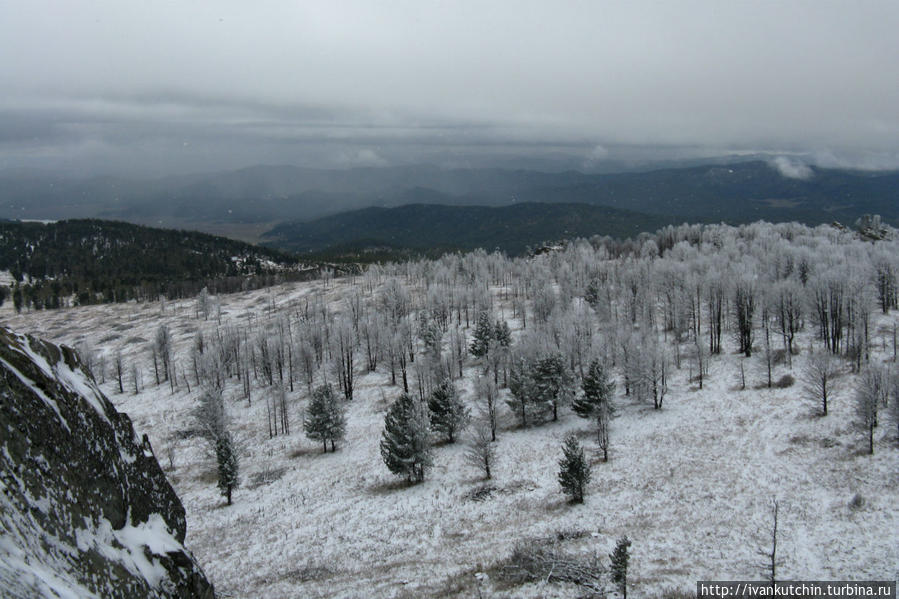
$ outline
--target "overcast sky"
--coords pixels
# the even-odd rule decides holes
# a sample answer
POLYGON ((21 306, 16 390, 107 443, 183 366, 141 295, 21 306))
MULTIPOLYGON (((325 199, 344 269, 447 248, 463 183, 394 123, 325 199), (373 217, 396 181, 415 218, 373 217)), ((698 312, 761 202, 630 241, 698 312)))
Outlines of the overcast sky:
POLYGON ((320 166, 382 165, 415 162, 475 166, 502 158, 570 157, 587 169, 644 156, 656 159, 760 151, 799 155, 790 160, 879 168, 899 166, 899 7, 897 0, 665 1, 378 1, 82 1, 0 0, 0 169, 22 166, 156 174, 275 163, 320 166))

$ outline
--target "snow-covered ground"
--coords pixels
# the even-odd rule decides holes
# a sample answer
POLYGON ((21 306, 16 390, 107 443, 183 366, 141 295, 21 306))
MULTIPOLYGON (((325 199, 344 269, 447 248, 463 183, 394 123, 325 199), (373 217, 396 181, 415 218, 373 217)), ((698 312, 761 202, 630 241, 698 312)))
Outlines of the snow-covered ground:
MULTIPOLYGON (((479 502, 466 496, 486 482, 464 459, 464 443, 435 447, 433 467, 423 484, 407 487, 388 471, 380 459, 379 444, 387 403, 400 392, 383 368, 369 375, 358 371, 355 398, 348 406, 347 437, 335 453, 321 454, 319 445, 303 436, 301 417, 307 394, 302 384, 290 396, 291 434, 268 438, 264 403, 258 390, 251 405, 239 398, 239 382, 228 383, 227 404, 240 446, 241 487, 228 507, 215 486, 215 464, 202 439, 176 434, 190 427, 198 390, 152 385, 146 349, 160 323, 167 323, 174 337, 176 361, 184 359, 198 327, 213 330, 217 323, 196 318, 194 301, 96 306, 15 315, 6 303, 0 311, 7 326, 70 345, 86 342, 109 355, 124 346, 126 359, 142 363, 144 391, 120 394, 111 377, 101 386, 120 411, 130 414, 138 434, 148 433, 156 454, 187 509, 187 547, 194 552, 222 597, 414 597, 425 596, 574 597, 583 594, 572 586, 542 583, 506 588, 494 569, 520 542, 539 537, 564 537, 565 552, 599 557, 605 566, 617 538, 625 534, 632 540, 630 586, 633 596, 649 597, 668 588, 690 590, 699 579, 762 579, 764 558, 758 552, 767 548, 772 497, 780 501, 780 576, 785 579, 898 579, 899 575, 899 461, 895 425, 889 420, 877 429, 875 455, 867 456, 864 438, 856 429, 851 387, 847 384, 836 394, 827 417, 818 417, 797 383, 785 389, 757 388, 763 379, 757 359, 747 362, 748 390, 739 390, 739 357, 728 339, 725 354, 714 359, 703 389, 699 390, 686 363, 671 374, 663 410, 625 398, 618 384, 609 463, 601 463, 589 423, 564 409, 559 422, 522 430, 503 406, 492 495, 479 502), (570 430, 579 433, 594 465, 584 505, 568 505, 556 479, 563 437, 570 430), (849 507, 856 493, 865 500, 862 508, 849 507)), ((287 311, 318 291, 336 303, 351 280, 335 280, 325 290, 319 281, 219 297, 223 322, 245 323, 269 317, 271 305, 287 311)), ((464 388, 468 398, 479 366, 469 357, 464 388)), ((799 337, 799 347, 807 348, 811 339, 808 330, 799 337)), ((891 357, 878 343, 875 361, 891 357)), ((778 365, 774 378, 790 373, 786 365, 778 365)), ((793 360, 797 371, 805 356, 793 360)))

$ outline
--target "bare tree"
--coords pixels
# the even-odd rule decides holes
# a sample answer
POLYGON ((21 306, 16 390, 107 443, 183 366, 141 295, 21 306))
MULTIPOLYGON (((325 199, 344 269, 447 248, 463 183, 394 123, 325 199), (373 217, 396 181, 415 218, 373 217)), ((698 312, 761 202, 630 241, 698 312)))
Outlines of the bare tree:
POLYGON ((119 393, 124 393, 123 381, 124 371, 124 362, 121 350, 120 348, 115 351, 113 364, 118 385, 119 393))
POLYGON ((133 386, 134 393, 135 395, 139 394, 142 386, 142 377, 140 369, 136 363, 132 363, 130 371, 131 375, 131 379, 133 386))
POLYGON ((492 468, 495 462, 496 450, 496 446, 491 440, 492 433, 490 424, 487 420, 478 419, 474 424, 469 434, 470 438, 468 447, 465 454, 466 460, 472 465, 483 471, 486 479, 491 479, 492 475, 492 468))
POLYGON ((856 395, 856 411, 859 427, 865 432, 868 442, 868 454, 874 454, 874 430, 878 423, 878 409, 886 390, 887 381, 883 369, 876 366, 870 366, 862 374, 857 382, 856 395))
MULTIPOLYGON (((171 333, 167 325, 163 324, 158 327, 155 335, 153 348, 154 358, 154 364, 155 368, 157 359, 161 362, 162 370, 162 381, 171 381, 172 385, 172 390, 174 393, 174 383, 171 379, 172 355, 173 345, 171 333)), ((157 374, 157 385, 160 382, 157 374)))
POLYGON ((782 336, 784 347, 787 353, 788 365, 792 367, 793 346, 795 335, 799 330, 802 322, 802 288, 794 279, 778 282, 773 291, 775 316, 782 336))
POLYGON ((480 401, 478 418, 486 422, 489 428, 491 441, 496 441, 496 433, 498 425, 497 405, 498 397, 498 391, 495 383, 487 377, 483 377, 478 379, 476 386, 476 392, 480 401))
POLYGON ((897 426, 897 440, 899 440, 899 370, 894 370, 891 375, 890 380, 890 400, 894 421, 897 426))
POLYGON ((771 515, 770 544, 767 548, 760 549, 758 552, 764 559, 763 566, 766 572, 766 577, 773 589, 776 585, 777 579, 777 569, 782 562, 777 555, 779 527, 779 502, 776 498, 772 498, 770 511, 771 515))
POLYGON ((739 351, 744 353, 746 357, 751 357, 752 353, 754 325, 754 315, 757 303, 757 297, 756 286, 747 277, 737 281, 734 291, 733 311, 736 324, 737 339, 739 344, 739 351))
POLYGON ((356 336, 351 322, 345 319, 340 319, 335 327, 334 339, 336 359, 334 363, 340 389, 347 401, 351 401, 353 397, 354 385, 354 362, 356 342, 356 336))
POLYGON ((840 364, 838 359, 826 350, 811 354, 800 376, 807 394, 816 403, 820 402, 822 415, 826 416, 828 412, 828 403, 837 387, 837 378, 840 372, 840 364))
POLYGON ((201 314, 205 320, 208 320, 212 307, 208 290, 206 287, 203 287, 197 296, 196 301, 196 314, 198 319, 201 314))

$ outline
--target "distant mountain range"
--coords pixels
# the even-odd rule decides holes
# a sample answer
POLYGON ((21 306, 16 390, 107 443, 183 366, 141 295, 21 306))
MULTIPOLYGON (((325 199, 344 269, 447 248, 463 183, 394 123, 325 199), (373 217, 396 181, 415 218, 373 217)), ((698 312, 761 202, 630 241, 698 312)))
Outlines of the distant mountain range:
POLYGON ((899 172, 866 172, 810 167, 804 179, 787 177, 770 162, 755 160, 612 174, 587 174, 575 171, 553 172, 494 169, 446 169, 424 166, 327 170, 282 166, 261 166, 214 174, 136 180, 105 177, 79 180, 32 172, 0 172, 0 217, 23 219, 105 218, 158 226, 194 229, 256 242, 262 240, 287 249, 307 249, 373 242, 413 248, 429 241, 461 248, 475 244, 510 249, 552 238, 581 224, 577 234, 588 234, 586 223, 591 223, 593 234, 630 235, 635 227, 651 229, 665 223, 704 222, 798 221, 813 224, 837 220, 850 223, 864 213, 879 213, 887 223, 899 224, 899 172), (511 218, 523 228, 520 234, 500 234, 486 225, 496 218, 511 218), (446 207, 436 218, 419 217, 423 209, 412 205, 440 205, 446 207), (460 223, 467 218, 488 219, 474 230, 483 232, 480 239, 460 223), (470 212, 472 206, 509 208, 504 212, 470 212), (522 204, 557 204, 557 209, 538 207, 511 209, 522 204), (355 211, 372 208, 393 208, 411 206, 398 212, 355 211), (591 211, 574 205, 590 205, 607 211, 591 211), (402 220, 392 225, 384 222, 388 215, 402 220), (528 209, 542 221, 529 223, 528 209))

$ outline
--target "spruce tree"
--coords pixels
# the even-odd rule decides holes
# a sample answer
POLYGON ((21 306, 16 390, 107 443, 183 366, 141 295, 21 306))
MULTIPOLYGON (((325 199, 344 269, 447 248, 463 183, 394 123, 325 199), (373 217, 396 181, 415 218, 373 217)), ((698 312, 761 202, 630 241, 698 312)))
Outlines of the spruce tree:
POLYGON ((428 400, 428 408, 430 416, 430 428, 435 432, 446 436, 448 442, 453 444, 457 432, 463 429, 469 420, 469 413, 455 389, 450 379, 446 378, 435 388, 428 400))
POLYGON ((218 487, 227 501, 227 505, 231 505, 232 501, 232 490, 238 486, 238 458, 232 441, 229 433, 224 432, 215 439, 215 450, 218 468, 218 487))
POLYGON ((494 328, 491 324, 489 315, 486 311, 482 311, 479 315, 477 324, 473 335, 473 339, 468 349, 472 355, 480 358, 488 355, 490 347, 494 334, 494 328))
POLYGON ((337 396, 330 385, 322 385, 314 390, 307 408, 303 424, 307 437, 323 443, 323 452, 327 452, 327 446, 330 441, 332 453, 335 449, 335 443, 344 437, 346 425, 344 412, 337 396))
POLYGON ((496 342, 500 347, 507 348, 511 346, 512 340, 510 327, 506 321, 500 321, 498 319, 494 326, 494 338, 496 342))
POLYGON ((420 482, 424 479, 425 471, 431 465, 430 442, 428 435, 427 415, 423 406, 406 393, 402 393, 391 405, 385 418, 385 426, 380 444, 380 450, 382 458, 389 470, 397 475, 406 477, 408 482, 420 482))
POLYGON ((598 361, 594 360, 590 365, 582 383, 583 396, 576 398, 572 406, 576 414, 583 418, 595 418, 597 433, 597 443, 603 451, 603 460, 607 461, 608 457, 609 437, 609 425, 613 409, 611 399, 615 386, 613 382, 609 381, 606 371, 598 361))
POLYGON ((544 407, 545 411, 552 411, 552 421, 558 420, 558 406, 569 402, 574 393, 574 387, 575 383, 573 377, 566 367, 561 354, 555 354, 538 360, 534 367, 533 379, 535 400, 544 407))
POLYGON ((612 580, 616 585, 623 598, 626 599, 627 595, 627 576, 629 557, 629 549, 631 542, 626 535, 618 540, 614 551, 609 556, 611 560, 610 571, 612 580))
POLYGON ((590 479, 590 467, 585 457, 583 450, 574 434, 568 434, 565 439, 563 446, 563 458, 559 461, 560 469, 558 476, 559 482, 563 490, 570 498, 572 503, 583 503, 585 492, 585 488, 590 479))
POLYGON ((600 288, 599 283, 596 279, 592 279, 588 285, 585 291, 584 297, 587 302, 595 310, 599 302, 599 298, 600 288))
POLYGON ((533 382, 530 365, 527 361, 522 359, 513 363, 510 370, 509 387, 511 394, 510 398, 506 400, 507 405, 518 418, 521 426, 524 427, 528 425, 528 417, 533 411, 533 382))

